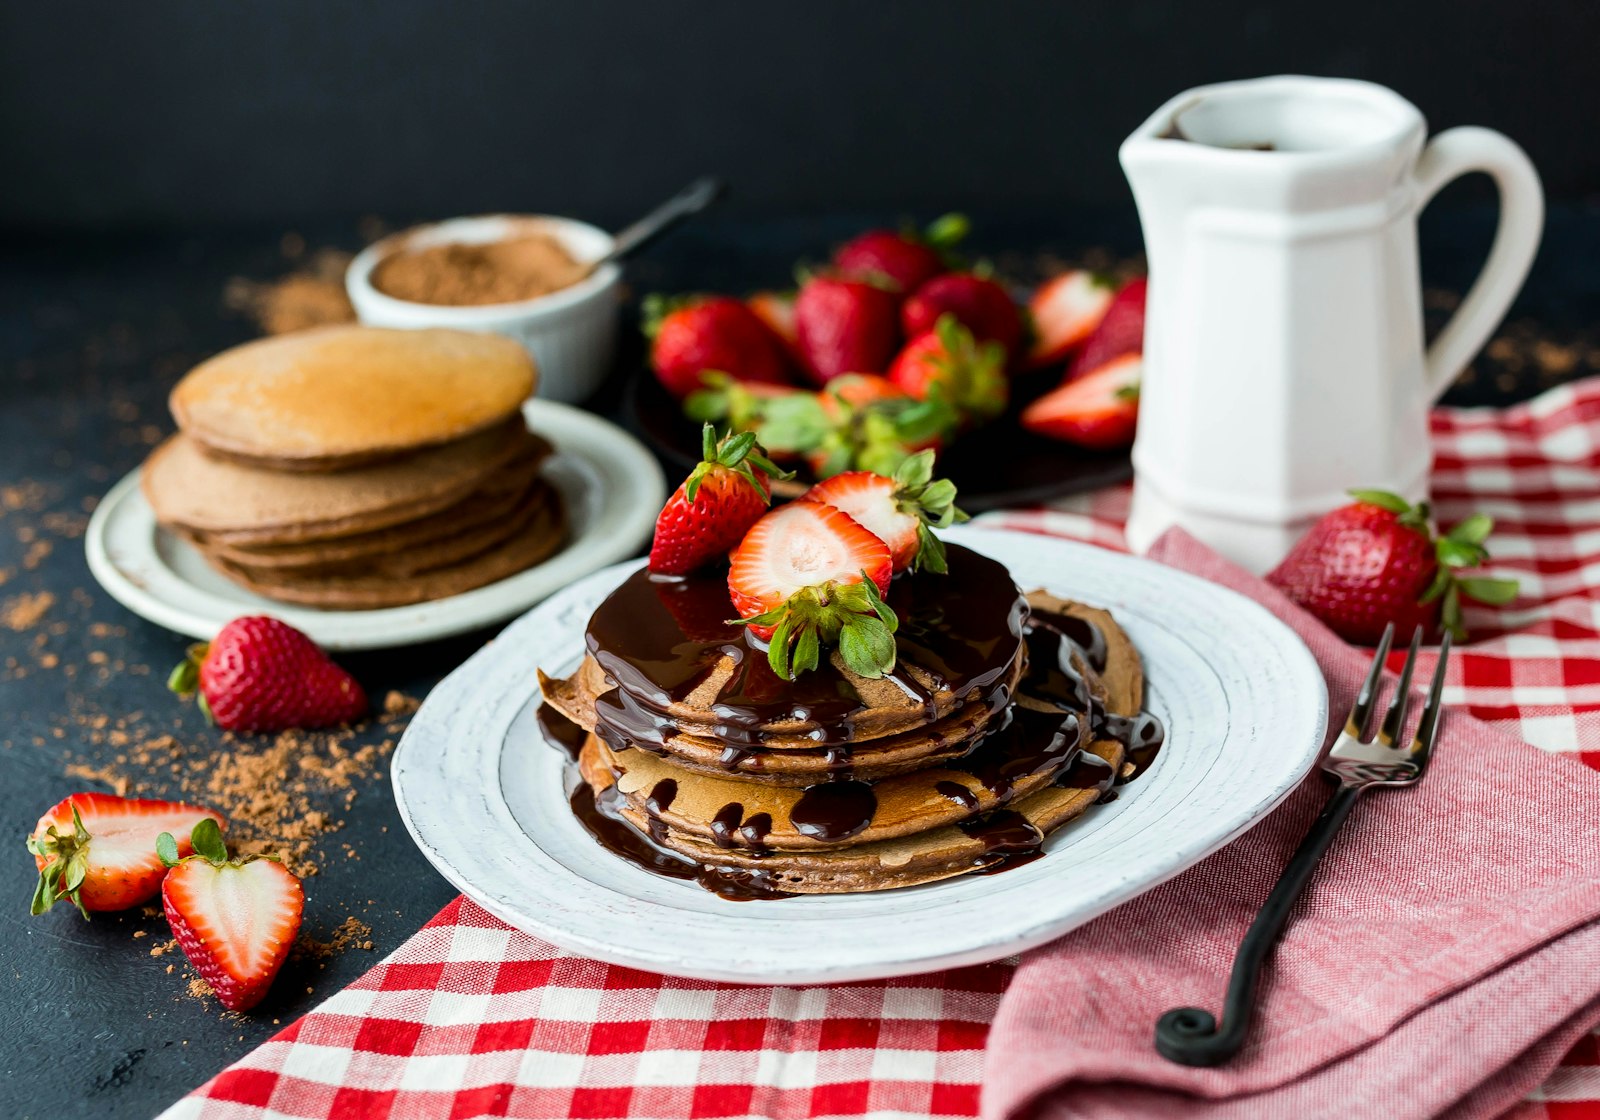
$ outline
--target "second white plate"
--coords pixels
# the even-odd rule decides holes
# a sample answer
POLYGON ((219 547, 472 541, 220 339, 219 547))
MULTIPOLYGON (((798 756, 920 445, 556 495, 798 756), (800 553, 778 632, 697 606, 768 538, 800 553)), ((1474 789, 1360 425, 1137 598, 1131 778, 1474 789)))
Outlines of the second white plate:
POLYGON ((523 407, 530 428, 553 443, 556 452, 542 469, 567 504, 570 538, 562 550, 540 564, 498 582, 456 596, 408 606, 362 611, 326 610, 282 604, 249 592, 212 570, 191 546, 159 527, 139 485, 137 469, 116 484, 97 507, 85 536, 90 571, 109 594, 138 615, 180 633, 208 640, 227 622, 241 615, 267 613, 292 624, 329 650, 387 648, 429 641, 505 621, 577 579, 635 552, 650 532, 666 496, 663 473, 652 455, 635 439, 613 423, 571 406, 533 399, 523 407))
POLYGON ((427 858, 457 887, 507 923, 567 949, 603 960, 676 975, 755 983, 833 982, 891 976, 993 960, 1043 943, 1174 875, 1241 834, 1281 801, 1309 770, 1322 745, 1328 705, 1322 676, 1303 642, 1265 609, 1228 590, 1158 564, 1045 537, 964 526, 946 536, 1005 563, 1023 589, 1038 587, 1111 609, 1144 656, 1151 708, 1166 724, 1169 739, 1150 771, 1049 839, 1045 857, 1006 872, 875 893, 731 903, 683 881, 654 876, 602 849, 573 817, 563 793, 564 754, 543 742, 533 719, 539 705, 534 669, 568 673, 582 656, 584 627, 594 608, 637 564, 616 565, 566 589, 520 619, 436 688, 415 716, 393 761, 393 784, 402 817, 427 858))

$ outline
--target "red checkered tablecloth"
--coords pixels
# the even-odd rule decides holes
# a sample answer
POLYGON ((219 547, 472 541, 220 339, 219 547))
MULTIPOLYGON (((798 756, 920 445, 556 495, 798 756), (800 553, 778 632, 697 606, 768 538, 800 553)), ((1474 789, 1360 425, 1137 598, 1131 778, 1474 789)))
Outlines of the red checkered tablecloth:
MULTIPOLYGON (((985 1036, 1012 970, 1004 963, 888 981, 810 988, 736 986, 664 977, 574 957, 509 928, 461 898, 362 978, 171 1108, 168 1118, 379 1117, 976 1117, 985 1036)), ((1480 508, 1496 518, 1493 571, 1520 579, 1523 593, 1508 608, 1468 612, 1475 639, 1451 659, 1445 699, 1545 750, 1573 752, 1600 771, 1600 378, 1561 387, 1510 410, 1440 410, 1434 415, 1436 512, 1447 525, 1480 508)), ((1039 509, 990 515, 989 523, 1121 548, 1128 493, 1121 487, 1039 509)), ((1517 1120, 1600 1120, 1600 1035, 1590 1034, 1513 1116, 1517 1120)))

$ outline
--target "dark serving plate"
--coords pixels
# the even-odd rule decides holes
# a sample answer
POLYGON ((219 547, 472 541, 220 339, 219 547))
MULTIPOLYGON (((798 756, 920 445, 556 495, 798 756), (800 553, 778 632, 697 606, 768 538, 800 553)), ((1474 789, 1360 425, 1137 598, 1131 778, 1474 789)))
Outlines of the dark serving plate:
MULTIPOLYGON (((1033 504, 1122 482, 1133 475, 1128 452, 1095 452, 1036 435, 1019 426, 1016 417, 1023 403, 1056 384, 1055 374, 1022 375, 1014 382, 1014 399, 1008 411, 994 422, 961 436, 940 455, 938 473, 956 482, 959 506, 969 513, 1033 504)), ((679 405, 648 370, 641 370, 627 385, 627 409, 637 427, 663 458, 686 474, 700 460, 700 426, 684 417, 679 405)))

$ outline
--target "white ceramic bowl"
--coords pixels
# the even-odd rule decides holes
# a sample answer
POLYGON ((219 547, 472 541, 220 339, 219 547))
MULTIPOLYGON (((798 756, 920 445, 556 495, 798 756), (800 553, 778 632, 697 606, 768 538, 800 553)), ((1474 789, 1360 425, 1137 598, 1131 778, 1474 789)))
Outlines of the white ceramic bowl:
POLYGON ((377 241, 355 257, 346 273, 346 289, 362 324, 406 329, 447 328, 500 333, 517 340, 529 349, 540 369, 537 396, 563 402, 580 402, 596 392, 610 368, 618 332, 620 266, 605 265, 575 285, 530 300, 480 306, 441 306, 396 299, 371 285, 372 271, 383 258, 398 250, 447 243, 482 244, 536 231, 552 235, 579 262, 593 261, 612 249, 612 235, 585 223, 553 216, 491 215, 453 219, 407 230, 377 241))

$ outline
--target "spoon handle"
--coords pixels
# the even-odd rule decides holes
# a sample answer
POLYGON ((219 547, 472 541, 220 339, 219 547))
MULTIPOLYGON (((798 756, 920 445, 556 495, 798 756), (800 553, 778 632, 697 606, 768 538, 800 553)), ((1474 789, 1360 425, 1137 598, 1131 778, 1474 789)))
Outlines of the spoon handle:
POLYGON ((627 257, 653 242, 681 221, 702 211, 722 197, 726 191, 725 181, 713 176, 706 176, 698 179, 642 217, 617 233, 612 250, 596 263, 595 267, 627 257))

